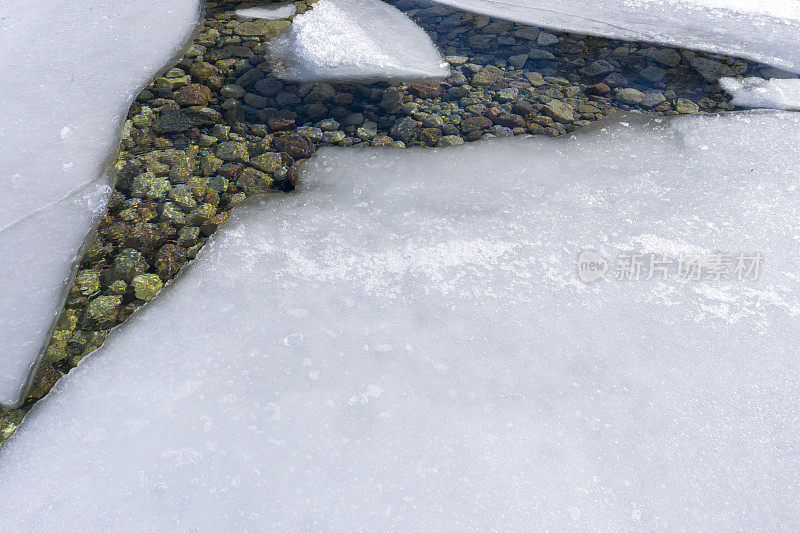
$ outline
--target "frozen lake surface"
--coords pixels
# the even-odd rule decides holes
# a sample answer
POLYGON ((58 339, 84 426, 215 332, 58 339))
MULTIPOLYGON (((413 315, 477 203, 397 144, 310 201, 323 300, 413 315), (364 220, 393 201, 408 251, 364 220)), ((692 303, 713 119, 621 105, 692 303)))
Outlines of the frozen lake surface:
POLYGON ((0 453, 0 530, 9 531, 61 528, 86 530, 165 529, 481 529, 775 529, 795 522, 799 511, 794 489, 800 482, 800 370, 795 348, 799 337, 797 168, 800 115, 783 112, 752 112, 661 121, 629 119, 567 138, 498 140, 442 150, 323 150, 305 165, 298 194, 241 205, 184 274, 120 328, 34 409, 0 453), (607 262, 606 277, 587 284, 578 279, 578 257, 607 262), (692 257, 702 270, 679 272, 692 257), (637 277, 629 259, 637 256, 644 265, 637 277))
POLYGON ((81 254, 82 245, 104 211, 112 182, 106 173, 120 139, 119 131, 129 106, 141 89, 178 53, 192 33, 200 13, 200 0, 179 0, 166 3, 153 0, 104 0, 88 3, 65 0, 32 1, 4 0, 0 6, 0 63, 5 74, 0 81, 0 188, 0 295, 0 405, 17 405, 63 304, 66 289, 81 254))

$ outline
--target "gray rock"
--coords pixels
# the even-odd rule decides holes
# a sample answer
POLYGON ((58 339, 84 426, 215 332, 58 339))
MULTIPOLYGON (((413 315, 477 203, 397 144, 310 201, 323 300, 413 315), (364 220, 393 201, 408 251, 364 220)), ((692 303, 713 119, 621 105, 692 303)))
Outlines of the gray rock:
POLYGON ((171 188, 170 182, 166 179, 162 177, 157 177, 151 173, 147 172, 139 175, 133 181, 131 188, 131 196, 138 198, 146 198, 154 200, 164 198, 171 188))
POLYGON ((736 75, 736 72, 730 67, 722 63, 702 57, 694 57, 690 62, 691 66, 708 82, 716 82, 722 77, 731 77, 736 75))
POLYGON ((112 275, 113 279, 121 279, 129 283, 136 275, 145 273, 149 267, 141 252, 131 248, 126 248, 119 253, 114 259, 114 263, 112 269, 112 275))
POLYGON ((216 149, 216 156, 225 161, 238 162, 247 162, 249 158, 246 142, 226 141, 219 144, 216 149))
POLYGON ((532 49, 528 54, 528 58, 535 60, 549 60, 551 61, 556 59, 556 57, 553 53, 546 50, 536 49, 532 49))
POLYGON ((691 101, 686 99, 677 99, 675 103, 675 107, 678 112, 682 114, 692 114, 697 113, 701 110, 698 105, 691 101))
POLYGON ((163 286, 162 282, 158 275, 154 274, 143 274, 133 278, 132 285, 136 297, 145 301, 149 301, 153 299, 163 286))
POLYGON ((97 296, 98 297, 91 301, 86 310, 85 317, 86 321, 93 325, 103 328, 114 327, 117 315, 122 304, 122 296, 114 295, 97 296))
POLYGON ((507 102, 516 100, 519 95, 519 90, 516 88, 504 88, 497 91, 497 100, 501 102, 507 102))
POLYGON ((221 141, 225 141, 229 139, 230 131, 230 126, 225 125, 221 124, 216 124, 212 126, 212 135, 221 141))
POLYGON ((444 124, 444 119, 440 115, 436 114, 431 114, 424 118, 422 122, 424 127, 435 128, 441 128, 444 124))
POLYGON ((402 103, 403 95, 399 91, 395 89, 389 88, 384 91, 381 100, 378 106, 386 111, 391 112, 400 107, 402 103))
POLYGON ((650 108, 654 107, 666 101, 666 98, 663 93, 656 91, 650 91, 645 93, 643 98, 640 104, 645 107, 650 108))
POLYGON ((390 130, 391 137, 396 140, 400 140, 407 144, 413 141, 417 136, 422 128, 422 123, 410 117, 404 117, 395 123, 390 130))
POLYGON ((250 164, 254 167, 263 172, 271 173, 276 171, 282 167, 282 159, 280 154, 276 152, 267 152, 256 157, 250 160, 250 164))
POLYGON ((193 209, 197 204, 190 190, 184 183, 171 189, 168 196, 179 206, 184 209, 193 209))
POLYGON ((530 40, 536 40, 540 33, 540 29, 535 27, 529 26, 524 26, 513 32, 513 36, 521 39, 530 40))
POLYGON ((237 100, 245 97, 243 96, 247 93, 241 85, 231 84, 225 86, 219 90, 219 94, 224 98, 233 98, 237 100))
POLYGON ((625 88, 618 91, 615 95, 615 99, 619 102, 626 105, 637 105, 641 104, 644 99, 645 95, 640 91, 636 89, 632 88, 625 88))
POLYGON ((363 123, 364 119, 364 115, 361 113, 352 113, 343 118, 341 122, 342 127, 357 126, 363 123))
MULTIPOLYGON (((188 248, 196 244, 200 234, 200 228, 193 226, 188 226, 188 225, 181 228, 178 234, 178 244, 184 248, 188 248)), ((136 282, 136 277, 133 280, 134 285, 136 282)))
POLYGON ((548 32, 541 31, 537 39, 537 44, 541 46, 550 46, 556 44, 562 40, 558 37, 548 32))
POLYGON ((228 189, 229 183, 227 179, 220 175, 216 175, 209 179, 209 187, 219 193, 223 193, 228 189))
POLYGON ((586 76, 590 77, 594 77, 606 75, 617 70, 615 66, 607 61, 603 60, 597 60, 592 63, 587 67, 581 69, 581 73, 586 76))
POLYGON ((646 80, 653 82, 661 82, 666 74, 666 70, 655 66, 651 65, 639 71, 639 75, 646 80))
POLYGON ((458 70, 453 70, 451 75, 446 78, 446 82, 453 86, 461 86, 467 84, 468 81, 466 77, 462 72, 458 70))
POLYGON ((329 144, 333 144, 341 142, 346 136, 345 132, 339 131, 328 131, 324 132, 322 141, 329 144))
POLYGON ((209 152, 205 152, 200 154, 200 165, 203 175, 207 176, 214 175, 220 168, 223 163, 223 161, 215 156, 209 152))
POLYGON ((82 270, 76 275, 72 290, 83 296, 90 296, 100 289, 100 274, 96 270, 88 269, 82 270))
POLYGON ((563 123, 571 123, 574 119, 574 109, 570 105, 558 100, 552 100, 546 104, 545 103, 544 113, 555 121, 563 123))
POLYGON ((464 144, 464 139, 457 135, 445 135, 438 140, 437 145, 441 147, 450 146, 455 146, 459 145, 464 144))
POLYGON ((179 226, 185 224, 185 214, 174 202, 166 202, 162 208, 161 213, 161 219, 166 222, 179 226))
POLYGON ((267 98, 257 94, 253 93, 247 93, 244 98, 244 101, 246 104, 258 109, 262 109, 268 106, 269 102, 267 98))
POLYGON ((528 54, 520 54, 518 55, 514 55, 509 57, 508 62, 509 64, 518 68, 522 68, 528 60, 528 54))
POLYGON ((461 66, 468 62, 469 58, 465 56, 456 56, 453 55, 445 57, 445 61, 447 61, 450 65, 455 66, 461 66))
POLYGON ((326 132, 334 131, 338 130, 340 126, 339 122, 332 118, 328 118, 321 121, 317 124, 319 128, 326 132))
POLYGON ((288 108, 296 105, 301 102, 300 98, 297 94, 284 91, 282 91, 275 97, 275 101, 276 105, 280 108, 288 108))
POLYGON ((651 48, 648 55, 655 61, 660 64, 669 67, 675 67, 681 62, 681 55, 676 51, 672 49, 663 49, 651 48))
POLYGON ((503 77, 504 73, 502 70, 493 65, 487 65, 473 75, 472 84, 480 86, 490 86, 495 84, 503 77))
POLYGON ((327 83, 314 83, 311 89, 304 99, 305 103, 323 103, 332 100, 336 96, 336 91, 334 87, 327 83))
POLYGON ((605 77, 603 81, 607 86, 612 87, 619 87, 623 86, 628 85, 628 79, 620 73, 614 72, 605 77))

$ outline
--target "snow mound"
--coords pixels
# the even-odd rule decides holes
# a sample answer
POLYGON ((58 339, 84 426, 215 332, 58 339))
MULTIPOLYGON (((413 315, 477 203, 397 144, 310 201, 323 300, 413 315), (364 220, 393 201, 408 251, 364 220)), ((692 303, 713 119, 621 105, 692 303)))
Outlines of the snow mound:
POLYGON ((105 207, 109 181, 105 169, 119 138, 120 127, 131 100, 178 51, 190 35, 199 14, 198 0, 178 0, 167 3, 156 0, 101 0, 89 3, 76 0, 4 0, 0 5, 0 64, 5 75, 0 78, 0 207, 0 387, 0 405, 17 405, 63 301, 64 293, 83 242, 105 207))
POLYGON ((499 18, 576 33, 602 36, 614 39, 649 42, 742 57, 796 73, 800 72, 800 2, 792 0, 560 0, 555 3, 549 0, 434 0, 442 4, 499 18))
POLYGON ((321 0, 309 11, 296 17, 285 33, 272 40, 268 46, 271 55, 278 63, 278 75, 285 79, 301 81, 342 80, 366 80, 443 78, 449 74, 449 68, 427 34, 403 13, 380 0, 321 0))
POLYGON ((720 80, 721 87, 727 92, 733 96, 732 102, 735 106, 754 108, 762 108, 792 110, 800 110, 800 79, 772 79, 768 80, 760 78, 751 77, 742 79, 730 78, 724 78, 720 80))
POLYGON ((240 205, 187 271, 155 300, 136 313, 32 411, 0 454, 0 529, 127 530, 238 530, 289 529, 512 530, 543 529, 629 530, 782 529, 795 522, 799 512, 795 489, 800 483, 800 360, 795 356, 800 329, 797 159, 800 114, 746 111, 739 114, 608 125, 567 138, 509 139, 439 150, 322 150, 306 164, 299 193, 240 205), (578 280, 577 259, 588 249, 612 262, 617 254, 699 254, 759 252, 765 260, 758 280, 614 280, 613 263, 603 279, 588 285, 578 280))
POLYGON ((288 18, 296 12, 296 6, 291 3, 286 4, 278 4, 266 6, 240 9, 235 12, 237 16, 249 18, 274 19, 279 19, 288 18))

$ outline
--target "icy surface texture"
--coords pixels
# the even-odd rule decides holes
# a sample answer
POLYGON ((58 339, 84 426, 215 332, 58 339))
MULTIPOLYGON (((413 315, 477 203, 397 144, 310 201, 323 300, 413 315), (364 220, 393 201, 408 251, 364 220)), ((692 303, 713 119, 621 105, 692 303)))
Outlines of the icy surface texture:
POLYGON ((0 262, 0 405, 16 405, 63 301, 63 295, 84 239, 104 209, 109 180, 105 175, 107 163, 118 140, 121 124, 130 103, 146 82, 175 55, 190 34, 200 10, 198 0, 103 0, 88 2, 73 0, 2 0, 0 8, 0 112, 0 262))
POLYGON ((270 54, 283 65, 278 75, 286 79, 304 81, 333 80, 419 79, 446 77, 450 69, 427 34, 403 13, 380 0, 320 0, 311 10, 295 18, 291 27, 269 44, 270 54))
POLYGON ((765 79, 752 77, 742 79, 726 78, 720 79, 720 84, 724 90, 733 96, 732 103, 740 107, 800 110, 800 79, 765 79))
POLYGON ((276 19, 288 18, 296 12, 296 7, 293 3, 288 3, 240 9, 235 12, 237 16, 249 18, 276 19))
POLYGON ((305 166, 300 193, 240 206, 180 279, 118 329, 31 412, 0 454, 0 531, 62 529, 93 530, 229 530, 294 529, 509 530, 549 529, 626 530, 779 529, 797 521, 800 477, 800 380, 797 259, 800 255, 797 174, 800 114, 754 112, 722 117, 686 118, 663 124, 615 125, 567 139, 513 139, 440 150, 323 150, 305 166), (766 264, 759 282, 600 281, 587 286, 577 279, 576 257, 588 247, 610 257, 619 252, 761 251, 766 264))
POLYGON ((556 2, 549 0, 434 0, 457 8, 524 23, 576 33, 602 36, 615 39, 642 41, 732 55, 757 61, 794 72, 800 72, 800 1, 796 0, 560 0, 556 2))

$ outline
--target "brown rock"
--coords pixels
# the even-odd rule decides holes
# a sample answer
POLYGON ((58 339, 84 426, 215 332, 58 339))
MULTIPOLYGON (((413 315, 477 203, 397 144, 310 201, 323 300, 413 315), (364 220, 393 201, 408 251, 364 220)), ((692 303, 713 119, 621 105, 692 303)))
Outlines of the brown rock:
POLYGON ((314 147, 313 143, 303 136, 295 133, 289 133, 276 138, 273 144, 277 150, 289 154, 292 158, 297 159, 308 158, 314 153, 314 147))
POLYGON ((393 146, 394 141, 391 137, 384 135, 379 135, 372 139, 371 146, 378 147, 389 147, 393 146))
POLYGON ((156 256, 155 266, 158 276, 165 282, 175 276, 186 261, 186 250, 179 246, 169 243, 161 247, 156 256))
POLYGON ((421 99, 431 99, 439 97, 442 91, 440 85, 416 83, 409 86, 409 92, 421 99))
POLYGON ((472 81, 473 85, 484 86, 491 86, 498 82, 504 76, 504 72, 496 66, 488 65, 484 67, 473 76, 472 81))
POLYGON ((136 226, 130 234, 125 240, 125 246, 136 249, 147 256, 153 253, 167 241, 176 234, 176 230, 170 223, 161 223, 155 224, 149 223, 145 223, 136 226))
POLYGON ((585 92, 590 95, 604 96, 611 92, 610 87, 604 83, 597 83, 599 84, 592 85, 587 87, 585 92))
POLYGON ((218 228, 221 225, 227 220, 228 216, 227 212, 217 214, 213 217, 207 222, 200 227, 201 230, 204 235, 209 236, 213 234, 218 228))
POLYGON ((486 117, 480 116, 475 116, 464 119, 461 123, 461 129, 463 133, 468 133, 479 130, 491 127, 493 124, 492 120, 486 117))
POLYGON ((241 175, 243 168, 242 164, 232 163, 226 163, 221 166, 219 170, 219 174, 226 178, 230 180, 235 180, 241 175))
POLYGON ((207 86, 199 84, 190 84, 175 93, 174 99, 180 106, 207 106, 212 96, 212 91, 207 86))
POLYGON ((420 139, 425 145, 430 146, 435 146, 441 137, 442 133, 441 129, 437 128, 423 128, 420 133, 420 139))
POLYGON ((274 131, 282 131, 290 129, 294 127, 296 122, 296 114, 288 109, 280 109, 280 110, 271 108, 259 112, 259 117, 264 117, 265 115, 267 126, 274 131))
POLYGON ((525 121, 523 117, 516 114, 504 113, 499 115, 493 116, 491 118, 494 123, 503 126, 511 128, 518 127, 525 127, 525 121))
POLYGON ((512 112, 523 117, 527 117, 536 114, 536 109, 530 101, 526 100, 519 100, 513 104, 512 108, 512 112))
POLYGON ((336 105, 344 107, 351 105, 354 99, 353 94, 348 92, 340 92, 335 95, 333 100, 336 105))

